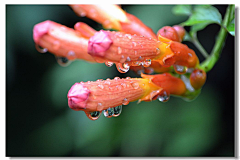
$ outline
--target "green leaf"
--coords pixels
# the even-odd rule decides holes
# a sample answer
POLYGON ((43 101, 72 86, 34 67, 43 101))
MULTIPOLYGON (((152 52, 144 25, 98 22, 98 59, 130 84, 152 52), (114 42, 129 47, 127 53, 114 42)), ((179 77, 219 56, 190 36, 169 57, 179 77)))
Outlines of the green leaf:
POLYGON ((218 10, 214 7, 209 5, 198 5, 197 7, 196 5, 192 14, 189 19, 185 22, 181 23, 186 26, 191 26, 193 25, 202 23, 207 24, 214 23, 221 24, 222 21, 222 17, 218 10))
POLYGON ((173 7, 172 12, 177 15, 188 15, 188 16, 192 14, 192 6, 190 5, 176 5, 178 6, 173 7))
POLYGON ((232 35, 235 36, 235 18, 234 18, 227 27, 228 32, 232 35))

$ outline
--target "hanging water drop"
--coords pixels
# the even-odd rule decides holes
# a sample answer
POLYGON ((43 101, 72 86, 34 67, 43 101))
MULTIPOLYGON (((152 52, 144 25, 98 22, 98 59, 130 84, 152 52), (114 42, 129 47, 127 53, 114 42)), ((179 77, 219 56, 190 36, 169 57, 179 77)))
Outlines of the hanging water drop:
POLYGON ((128 57, 127 56, 126 61, 130 62, 128 61, 131 61, 131 59, 132 58, 128 57))
POLYGON ((103 111, 105 117, 110 118, 111 118, 114 113, 114 109, 113 108, 109 108, 103 111))
POLYGON ((102 112, 96 111, 92 112, 85 112, 85 113, 89 119, 94 120, 96 120, 100 117, 101 113, 102 112))
POLYGON ((170 99, 170 95, 167 91, 163 91, 159 94, 161 95, 158 95, 157 99, 161 102, 166 102, 170 99))
POLYGON ((115 63, 107 61, 106 63, 105 61, 105 65, 108 67, 110 67, 115 63))
POLYGON ((124 105, 128 105, 129 103, 128 99, 126 98, 124 98, 122 104, 124 105))
POLYGON ((35 47, 38 52, 43 53, 45 53, 49 50, 47 48, 43 48, 37 44, 35 44, 35 47))
POLYGON ((173 65, 175 72, 179 74, 185 74, 186 73, 188 68, 185 66, 177 65, 173 65))
POLYGON ((111 116, 115 117, 119 116, 121 114, 122 110, 122 105, 120 105, 118 106, 113 108, 114 112, 115 113, 111 116))
POLYGON ((72 61, 69 60, 65 57, 63 57, 55 56, 58 64, 64 67, 68 66, 72 61))
POLYGON ((116 64, 117 70, 121 73, 125 73, 129 71, 130 66, 126 63, 118 63, 116 64))
POLYGON ((76 55, 74 51, 70 50, 67 55, 67 58, 70 59, 76 59, 76 55))
POLYGON ((145 67, 149 67, 151 64, 151 59, 145 59, 144 63, 143 61, 143 66, 145 67))
POLYGON ((122 55, 119 61, 120 63, 124 63, 126 60, 127 59, 123 56, 125 55, 122 55))

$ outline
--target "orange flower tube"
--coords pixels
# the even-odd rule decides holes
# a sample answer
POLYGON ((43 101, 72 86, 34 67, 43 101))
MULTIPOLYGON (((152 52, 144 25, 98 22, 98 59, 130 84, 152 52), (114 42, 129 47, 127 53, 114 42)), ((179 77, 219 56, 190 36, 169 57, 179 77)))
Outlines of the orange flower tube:
MULTIPOLYGON (((55 56, 60 57, 66 57, 68 60, 81 59, 91 62, 95 62, 95 60, 87 53, 88 39, 85 35, 80 32, 62 25, 49 20, 45 21, 35 25, 33 31, 33 39, 37 46, 42 46, 40 47, 45 48, 45 51, 48 51, 54 54, 55 56)), ((92 36, 91 32, 88 36, 92 36)))
POLYGON ((123 32, 131 34, 135 34, 144 36, 148 38, 152 38, 157 39, 157 38, 156 34, 152 31, 152 29, 146 26, 143 22, 133 15, 125 12, 117 5, 112 4, 96 5, 84 5, 86 4, 81 5, 73 4, 74 5, 70 5, 70 6, 78 16, 85 16, 103 25, 104 28, 109 29, 114 29, 123 32))
POLYGON ((123 79, 116 77, 112 80, 109 79, 105 80, 98 80, 94 82, 84 82, 76 83, 72 86, 67 95, 68 99, 68 104, 71 109, 78 111, 84 111, 90 119, 95 120, 99 117, 103 110, 105 117, 119 116, 119 109, 121 109, 122 105, 126 105, 130 102, 139 100, 137 102, 146 101, 150 101, 154 100, 158 98, 160 101, 165 102, 169 100, 170 94, 178 95, 182 95, 186 90, 185 84, 183 83, 181 79, 174 77, 169 74, 155 75, 142 75, 143 78, 130 78, 130 77, 123 79), (115 114, 114 115, 114 110, 117 110, 115 114))

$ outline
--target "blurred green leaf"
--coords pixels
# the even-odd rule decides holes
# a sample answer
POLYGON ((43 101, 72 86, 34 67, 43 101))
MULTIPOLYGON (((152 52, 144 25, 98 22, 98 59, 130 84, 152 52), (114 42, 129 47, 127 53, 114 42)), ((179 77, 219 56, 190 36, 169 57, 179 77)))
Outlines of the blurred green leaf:
POLYGON ((190 16, 192 13, 192 6, 190 5, 176 5, 178 6, 174 6, 172 10, 173 13, 177 15, 186 15, 190 16))
POLYGON ((207 24, 214 23, 221 24, 222 20, 222 17, 218 10, 214 7, 210 5, 199 5, 195 6, 191 16, 190 16, 188 20, 182 23, 182 24, 186 26, 190 26, 201 23, 207 24))
POLYGON ((183 41, 190 41, 191 43, 192 39, 188 32, 186 32, 184 36, 183 41))
POLYGON ((235 18, 234 18, 227 27, 228 32, 232 35, 235 36, 235 18))

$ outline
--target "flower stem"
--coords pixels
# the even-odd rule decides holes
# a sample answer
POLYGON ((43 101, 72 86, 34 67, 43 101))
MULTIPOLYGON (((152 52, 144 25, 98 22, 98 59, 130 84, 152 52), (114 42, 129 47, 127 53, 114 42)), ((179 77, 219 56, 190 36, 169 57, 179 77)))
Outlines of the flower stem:
POLYGON ((196 33, 194 33, 194 35, 192 37, 192 43, 195 45, 205 58, 208 58, 209 56, 207 52, 203 47, 199 41, 198 40, 196 36, 196 33))
POLYGON ((199 68, 204 70, 206 72, 210 71, 218 60, 220 56, 222 49, 224 45, 225 40, 227 35, 227 31, 225 29, 230 22, 230 21, 232 10, 234 10, 234 5, 229 5, 226 12, 223 22, 222 26, 217 37, 218 37, 213 49, 210 55, 205 61, 201 63, 199 68))

